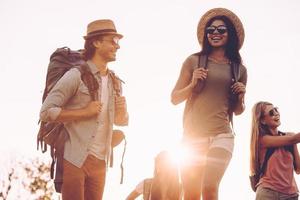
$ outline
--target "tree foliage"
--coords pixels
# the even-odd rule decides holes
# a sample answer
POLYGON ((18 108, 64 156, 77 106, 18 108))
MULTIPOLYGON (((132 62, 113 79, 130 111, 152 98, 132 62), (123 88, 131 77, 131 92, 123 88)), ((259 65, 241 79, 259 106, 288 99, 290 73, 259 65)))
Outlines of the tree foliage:
POLYGON ((57 198, 54 190, 53 183, 50 177, 50 163, 43 161, 39 158, 29 159, 24 159, 23 157, 22 161, 18 161, 8 167, 7 173, 3 179, 0 183, 0 200, 15 200, 19 199, 46 200, 51 200, 57 198))

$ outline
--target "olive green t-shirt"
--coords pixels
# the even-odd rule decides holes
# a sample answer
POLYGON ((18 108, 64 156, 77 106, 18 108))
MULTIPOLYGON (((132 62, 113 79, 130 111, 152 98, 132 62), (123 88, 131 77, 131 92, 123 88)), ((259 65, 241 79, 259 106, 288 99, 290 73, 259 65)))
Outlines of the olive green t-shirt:
MULTIPOLYGON (((229 103, 229 96, 230 88, 232 84, 232 78, 230 64, 221 64, 208 60, 207 66, 208 72, 208 76, 204 83, 202 90, 198 93, 193 93, 186 103, 183 122, 184 124, 184 134, 191 136, 213 136, 222 133, 228 133, 232 132, 230 122, 228 111, 229 103)), ((194 69, 198 67, 198 56, 192 55, 186 59, 182 67, 188 69, 192 74, 194 69)), ((242 65, 240 65, 240 75, 238 81, 244 83, 246 86, 247 78, 247 72, 246 68, 242 65)))

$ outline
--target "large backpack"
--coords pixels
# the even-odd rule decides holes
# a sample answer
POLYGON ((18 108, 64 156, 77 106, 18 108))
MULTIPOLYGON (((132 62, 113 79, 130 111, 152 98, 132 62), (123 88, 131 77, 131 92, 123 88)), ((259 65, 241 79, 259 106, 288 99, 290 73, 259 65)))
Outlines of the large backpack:
MULTIPOLYGON (((77 68, 81 73, 81 79, 88 89, 92 100, 98 100, 98 90, 99 86, 98 82, 94 76, 91 72, 87 64, 83 58, 81 50, 75 51, 71 50, 66 47, 58 48, 50 57, 50 61, 48 67, 46 79, 46 83, 42 99, 43 103, 48 94, 62 76, 68 71, 72 68, 77 68)), ((39 131, 37 137, 37 150, 40 147, 43 153, 47 151, 47 146, 49 145, 51 150, 52 164, 51 162, 50 176, 52 180, 54 177, 54 184, 56 192, 61 192, 62 181, 63 173, 63 160, 64 146, 65 142, 68 138, 68 134, 66 129, 64 127, 63 123, 57 122, 40 122, 39 120, 40 126, 39 131)), ((109 76, 111 76, 113 81, 113 87, 115 91, 116 95, 121 95, 121 80, 111 71, 109 71, 109 76)), ((125 137, 123 133, 119 131, 118 134, 118 139, 125 137)), ((123 164, 124 153, 123 152, 122 160, 123 164)), ((124 147, 124 151, 125 153, 125 145, 124 147)), ((123 167, 121 163, 121 169, 123 167)))

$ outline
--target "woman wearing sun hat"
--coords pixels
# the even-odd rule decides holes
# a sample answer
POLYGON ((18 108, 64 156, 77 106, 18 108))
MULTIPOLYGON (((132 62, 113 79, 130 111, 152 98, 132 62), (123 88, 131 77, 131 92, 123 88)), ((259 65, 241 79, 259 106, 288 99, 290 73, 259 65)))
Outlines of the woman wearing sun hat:
POLYGON ((180 75, 171 95, 171 102, 176 105, 186 100, 183 121, 184 130, 183 139, 183 144, 190 152, 191 157, 188 162, 184 163, 181 168, 181 172, 184 190, 184 200, 198 200, 202 196, 203 200, 207 199, 212 200, 218 199, 218 192, 219 184, 231 159, 234 145, 234 134, 230 123, 232 119, 232 113, 238 115, 242 113, 245 108, 244 104, 245 88, 247 80, 247 69, 242 65, 242 61, 239 51, 242 46, 244 39, 244 31, 242 23, 236 15, 228 9, 222 8, 214 8, 205 13, 201 18, 197 30, 197 36, 202 49, 199 53, 193 54, 186 59, 182 66, 180 75))

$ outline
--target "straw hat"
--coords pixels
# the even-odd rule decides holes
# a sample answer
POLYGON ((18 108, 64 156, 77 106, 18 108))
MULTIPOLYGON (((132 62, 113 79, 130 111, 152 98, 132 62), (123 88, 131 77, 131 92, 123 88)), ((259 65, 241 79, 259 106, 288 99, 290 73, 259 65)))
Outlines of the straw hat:
POLYGON ((197 30, 197 34, 198 40, 201 46, 203 43, 204 36, 205 30, 206 24, 207 24, 209 20, 217 16, 226 16, 233 24, 237 32, 237 34, 239 42, 239 50, 242 46, 244 41, 244 35, 245 37, 243 25, 237 15, 236 15, 231 11, 227 9, 223 8, 215 8, 206 12, 201 18, 198 25, 197 30))
POLYGON ((100 19, 102 20, 97 20, 92 22, 88 24, 87 29, 87 33, 85 37, 84 35, 84 39, 86 39, 90 38, 94 36, 101 35, 107 35, 107 34, 111 35, 115 35, 122 39, 123 35, 119 34, 116 29, 113 21, 109 19, 100 19))

